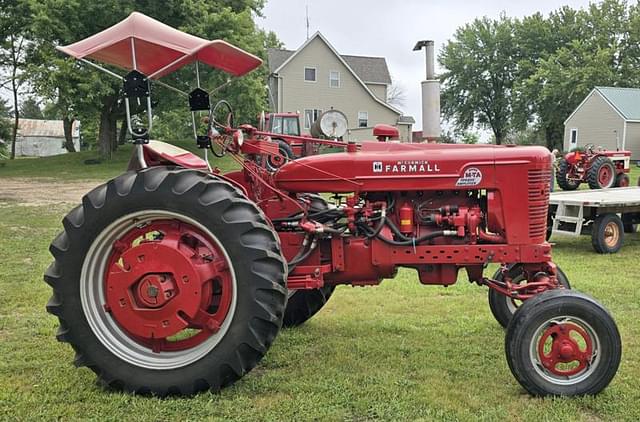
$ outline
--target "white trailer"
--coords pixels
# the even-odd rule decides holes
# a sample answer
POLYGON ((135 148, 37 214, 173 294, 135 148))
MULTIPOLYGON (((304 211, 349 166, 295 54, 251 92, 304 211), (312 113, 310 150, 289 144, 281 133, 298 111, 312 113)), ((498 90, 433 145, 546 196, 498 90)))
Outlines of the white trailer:
POLYGON ((598 190, 562 191, 551 193, 548 225, 550 229, 549 235, 562 234, 577 236, 584 234, 591 234, 593 248, 599 253, 616 253, 622 246, 625 233, 635 233, 640 222, 640 186, 634 187, 602 189, 598 190))

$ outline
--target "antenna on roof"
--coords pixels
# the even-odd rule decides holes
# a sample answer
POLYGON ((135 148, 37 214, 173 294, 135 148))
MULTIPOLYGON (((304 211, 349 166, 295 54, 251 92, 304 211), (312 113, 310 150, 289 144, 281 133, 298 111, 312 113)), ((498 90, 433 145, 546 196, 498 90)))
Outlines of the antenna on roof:
POLYGON ((306 38, 308 41, 309 37, 309 19, 308 6, 308 2, 306 6, 305 5, 306 13, 306 38))

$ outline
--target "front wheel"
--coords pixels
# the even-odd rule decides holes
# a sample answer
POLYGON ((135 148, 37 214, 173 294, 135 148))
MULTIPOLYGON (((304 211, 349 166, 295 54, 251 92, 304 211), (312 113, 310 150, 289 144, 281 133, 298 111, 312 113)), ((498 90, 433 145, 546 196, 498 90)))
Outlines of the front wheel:
POLYGON ((615 375, 621 359, 621 342, 620 335, 614 320, 606 310, 592 298, 574 291, 560 290, 552 290, 540 294, 526 301, 514 315, 508 327, 505 342, 506 357, 511 371, 520 384, 531 394, 537 396, 571 396, 594 395, 602 391, 611 381, 615 375))
POLYGON ((285 278, 286 266, 280 252, 277 238, 258 209, 230 184, 198 171, 156 167, 137 172, 129 172, 95 189, 84 197, 82 205, 74 209, 63 219, 64 230, 53 242, 50 248, 55 260, 45 274, 45 281, 53 287, 53 295, 46 309, 59 318, 58 339, 71 344, 76 352, 76 364, 87 366, 97 374, 102 385, 135 393, 170 394, 191 394, 205 389, 217 390, 235 381, 252 369, 267 351, 281 326, 286 298, 285 278))
MULTIPOLYGON (((517 309, 522 305, 522 301, 511 298, 493 289, 489 289, 488 296, 489 306, 492 314, 496 320, 501 326, 506 328, 517 309)), ((527 276, 523 273, 521 265, 516 264, 512 264, 508 266, 507 272, 513 283, 519 284, 525 282, 526 284, 527 276)), ((563 288, 567 289, 571 288, 569 281, 565 274, 558 265, 556 268, 558 281, 563 288)), ((505 276, 499 268, 493 276, 493 280, 502 281, 505 276)))
POLYGON ((283 323, 283 327, 293 327, 301 325, 315 315, 327 302, 334 292, 335 286, 325 286, 318 289, 298 290, 291 290, 285 311, 283 323))

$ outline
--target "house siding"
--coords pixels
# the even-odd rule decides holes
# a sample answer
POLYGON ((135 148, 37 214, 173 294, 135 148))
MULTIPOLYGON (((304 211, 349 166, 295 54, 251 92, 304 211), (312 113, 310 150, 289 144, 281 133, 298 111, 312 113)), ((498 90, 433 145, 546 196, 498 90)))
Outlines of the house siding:
POLYGON ((383 101, 386 101, 387 91, 387 86, 382 84, 374 84, 366 83, 366 85, 373 94, 378 98, 383 101))
POLYGON ((298 110, 303 114, 305 109, 320 109, 324 111, 334 108, 343 112, 347 117, 351 133, 348 140, 356 140, 373 139, 372 132, 373 126, 379 122, 396 126, 399 114, 375 101, 349 70, 320 38, 316 37, 307 46, 291 59, 279 72, 280 80, 279 93, 280 111, 294 111, 298 110), (329 71, 340 71, 340 88, 329 87, 329 71), (316 82, 305 82, 304 77, 304 67, 316 67, 316 82), (368 128, 358 128, 358 111, 368 111, 368 128))
POLYGON ((624 147, 627 150, 631 151, 633 160, 640 160, 640 123, 628 122, 626 132, 626 139, 624 147))
MULTIPOLYGON (((597 91, 593 91, 586 100, 566 122, 564 132, 564 150, 568 151, 570 147, 570 136, 572 128, 578 128, 577 146, 582 147, 590 143, 607 149, 616 150, 616 130, 621 145, 624 128, 624 120, 608 102, 597 91)), ((629 138, 629 134, 627 134, 627 141, 629 138)))

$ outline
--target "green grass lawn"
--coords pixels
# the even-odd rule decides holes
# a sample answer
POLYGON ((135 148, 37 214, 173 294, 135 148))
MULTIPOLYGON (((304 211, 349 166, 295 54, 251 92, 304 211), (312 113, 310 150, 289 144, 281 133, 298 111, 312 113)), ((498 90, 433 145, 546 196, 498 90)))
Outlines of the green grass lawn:
MULTIPOLYGON (((566 272, 574 288, 595 296, 614 314, 624 340, 621 368, 610 386, 597 397, 565 399, 541 399, 528 396, 511 375, 504 357, 504 330, 491 318, 486 299, 488 289, 470 285, 461 277, 458 284, 447 288, 420 285, 414 272, 406 270, 380 286, 363 288, 339 287, 324 309, 302 328, 283 330, 260 365, 233 386, 217 394, 203 393, 191 398, 155 399, 105 391, 95 385, 95 375, 86 368, 74 369, 72 347, 54 340, 58 321, 43 309, 51 293, 41 277, 51 258, 46 248, 61 227, 60 220, 71 206, 25 206, 6 201, 0 203, 0 386, 0 420, 17 419, 197 420, 202 419, 237 420, 432 420, 640 420, 640 292, 636 286, 640 271, 640 233, 626 236, 624 248, 618 254, 605 256, 593 253, 589 238, 555 237, 554 259, 566 272)), ((108 178, 120 172, 128 158, 128 151, 118 152, 117 162, 90 167, 81 163, 90 153, 66 158, 18 160, 0 169, 0 176, 83 178, 108 178)))

